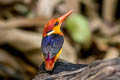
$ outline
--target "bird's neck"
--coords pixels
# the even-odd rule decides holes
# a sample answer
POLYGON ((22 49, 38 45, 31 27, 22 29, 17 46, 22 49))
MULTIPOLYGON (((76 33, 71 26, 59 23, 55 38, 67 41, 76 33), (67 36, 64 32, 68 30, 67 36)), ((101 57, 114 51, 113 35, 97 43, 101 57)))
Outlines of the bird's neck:
POLYGON ((54 32, 54 34, 58 34, 64 36, 62 32, 61 31, 60 26, 57 26, 53 28, 54 32))

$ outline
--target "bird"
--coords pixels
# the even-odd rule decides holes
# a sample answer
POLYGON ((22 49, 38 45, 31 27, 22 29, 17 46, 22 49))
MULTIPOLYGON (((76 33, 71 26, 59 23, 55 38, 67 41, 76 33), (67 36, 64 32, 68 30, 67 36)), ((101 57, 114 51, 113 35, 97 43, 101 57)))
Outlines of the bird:
POLYGON ((63 47, 64 39, 64 35, 61 31, 61 25, 66 18, 74 11, 72 10, 69 11, 60 17, 49 20, 47 24, 45 24, 42 35, 41 50, 42 50, 43 58, 45 63, 45 67, 46 71, 52 71, 54 68, 56 61, 60 55, 62 51, 63 47))

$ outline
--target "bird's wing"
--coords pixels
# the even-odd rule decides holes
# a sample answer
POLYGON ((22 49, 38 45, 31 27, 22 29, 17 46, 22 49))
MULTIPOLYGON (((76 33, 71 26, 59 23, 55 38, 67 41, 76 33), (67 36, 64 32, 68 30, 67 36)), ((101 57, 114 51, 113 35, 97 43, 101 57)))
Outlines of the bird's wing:
POLYGON ((46 58, 47 58, 49 54, 50 58, 50 59, 54 57, 60 50, 61 49, 64 42, 63 36, 62 36, 58 34, 52 34, 54 35, 47 36, 42 39, 42 43, 41 47, 43 54, 45 57, 46 58))

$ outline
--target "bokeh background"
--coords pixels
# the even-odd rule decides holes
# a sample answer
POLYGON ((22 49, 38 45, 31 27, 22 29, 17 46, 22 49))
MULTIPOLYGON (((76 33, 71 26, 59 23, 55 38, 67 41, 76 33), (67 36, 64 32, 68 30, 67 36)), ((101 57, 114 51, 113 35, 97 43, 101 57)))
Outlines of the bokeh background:
POLYGON ((89 64, 96 60, 103 59, 109 59, 113 58, 118 57, 120 56, 120 0, 0 0, 0 80, 31 80, 37 72, 38 68, 43 61, 41 54, 41 45, 42 31, 44 26, 47 22, 49 20, 53 18, 56 18, 62 15, 68 11, 72 9, 74 9, 74 11, 72 15, 62 24, 63 31, 65 39, 63 51, 60 57, 61 58, 73 63, 85 64, 89 64))

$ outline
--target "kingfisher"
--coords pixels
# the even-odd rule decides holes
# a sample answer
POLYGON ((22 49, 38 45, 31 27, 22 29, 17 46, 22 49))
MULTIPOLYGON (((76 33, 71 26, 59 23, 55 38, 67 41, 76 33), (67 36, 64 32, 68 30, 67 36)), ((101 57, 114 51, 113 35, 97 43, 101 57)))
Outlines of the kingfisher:
POLYGON ((43 54, 43 56, 45 63, 45 67, 46 71, 52 71, 54 67, 55 63, 62 51, 62 47, 64 42, 64 35, 61 31, 61 25, 66 18, 74 11, 72 10, 69 11, 62 16, 58 18, 52 19, 49 21, 48 22, 44 27, 42 37, 41 49, 43 54))

